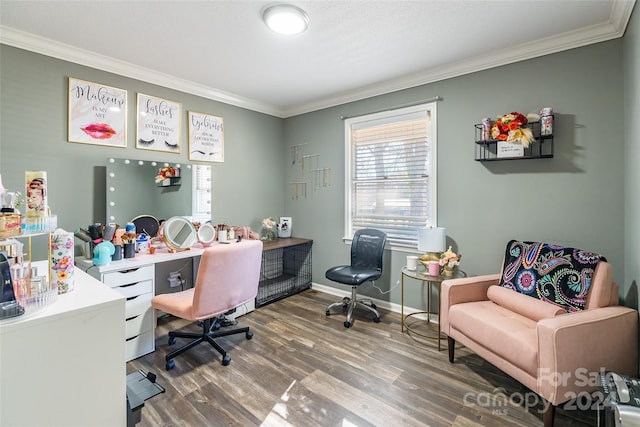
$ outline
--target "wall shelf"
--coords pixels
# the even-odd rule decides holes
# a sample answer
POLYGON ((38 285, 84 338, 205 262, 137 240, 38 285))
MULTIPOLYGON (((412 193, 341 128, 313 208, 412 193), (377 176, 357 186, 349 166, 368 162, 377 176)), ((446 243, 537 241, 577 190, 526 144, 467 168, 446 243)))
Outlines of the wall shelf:
POLYGON ((523 155, 510 157, 501 157, 498 153, 498 145, 499 141, 493 139, 489 140, 482 140, 482 136, 483 124, 475 124, 475 160, 481 162, 511 160, 524 160, 554 158, 554 135, 541 135, 540 128, 540 121, 535 122, 528 122, 531 128, 535 139, 524 151, 523 155))
POLYGON ((171 177, 163 180, 159 182, 157 186, 160 187, 169 187, 180 186, 181 184, 181 177, 171 177))

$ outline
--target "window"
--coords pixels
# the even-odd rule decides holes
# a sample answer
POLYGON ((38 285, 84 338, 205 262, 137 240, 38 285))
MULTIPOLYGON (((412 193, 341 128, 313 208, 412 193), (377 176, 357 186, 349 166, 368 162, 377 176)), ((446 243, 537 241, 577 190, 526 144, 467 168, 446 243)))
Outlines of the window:
POLYGON ((193 207, 193 217, 194 221, 206 222, 211 220, 211 167, 207 165, 194 165, 193 178, 193 195, 192 199, 193 207))
POLYGON ((393 246, 417 247, 417 229, 428 224, 436 225, 436 103, 430 103, 416 106, 353 118, 345 120, 346 162, 346 225, 345 236, 351 238, 357 229, 376 228, 387 233, 389 243, 393 246))

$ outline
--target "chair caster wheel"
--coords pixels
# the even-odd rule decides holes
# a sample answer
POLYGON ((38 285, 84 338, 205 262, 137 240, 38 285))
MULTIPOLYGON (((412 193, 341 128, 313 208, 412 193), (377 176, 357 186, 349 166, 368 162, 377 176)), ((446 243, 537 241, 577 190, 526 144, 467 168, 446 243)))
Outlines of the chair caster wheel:
POLYGON ((352 326, 351 322, 347 321, 344 322, 344 327, 346 328, 350 328, 352 326))
POLYGON ((248 338, 249 340, 253 338, 253 332, 251 331, 247 331, 245 335, 247 340, 248 338))
POLYGON ((223 366, 227 366, 229 365, 231 361, 231 357, 229 355, 225 355, 222 360, 222 362, 221 362, 223 366))
POLYGON ((376 323, 380 323, 380 318, 378 317, 374 317, 373 322, 376 323))
POLYGON ((175 344, 176 340, 176 338, 174 337, 169 337, 168 342, 169 345, 171 345, 175 344))
POLYGON ((326 310, 325 314, 327 315, 325 316, 330 316, 330 310, 326 310))
POLYGON ((165 367, 167 371, 171 370, 172 369, 175 367, 175 362, 173 360, 169 360, 168 362, 167 360, 165 367))
POLYGON ((372 302, 371 306, 373 309, 377 309, 377 306, 373 303, 372 302))

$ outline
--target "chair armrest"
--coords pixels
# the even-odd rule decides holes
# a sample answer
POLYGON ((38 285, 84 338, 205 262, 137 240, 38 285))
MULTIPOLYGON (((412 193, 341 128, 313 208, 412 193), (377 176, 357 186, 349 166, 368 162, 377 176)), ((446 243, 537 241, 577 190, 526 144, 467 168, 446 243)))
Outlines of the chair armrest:
POLYGON ((441 303, 439 309, 441 329, 444 333, 448 334, 449 328, 448 316, 449 308, 453 305, 467 302, 487 300, 487 289, 492 285, 498 285, 500 278, 500 274, 485 275, 455 279, 444 280, 441 285, 441 303))
POLYGON ((601 370, 617 372, 635 377, 638 370, 638 311, 623 306, 614 306, 588 310, 541 320, 537 324, 539 352, 538 393, 555 405, 576 397, 577 393, 594 390, 597 385, 595 379, 601 370))

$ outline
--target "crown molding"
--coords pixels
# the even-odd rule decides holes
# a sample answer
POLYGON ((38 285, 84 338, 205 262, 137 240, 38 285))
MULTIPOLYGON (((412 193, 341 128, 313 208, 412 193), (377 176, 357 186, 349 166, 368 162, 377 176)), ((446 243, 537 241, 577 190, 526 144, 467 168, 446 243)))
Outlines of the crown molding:
POLYGON ((272 106, 203 85, 154 70, 134 65, 130 63, 65 44, 6 26, 0 26, 0 43, 33 52, 85 66, 162 86, 216 101, 274 116, 281 117, 282 111, 272 106))
POLYGON ((5 26, 0 26, 0 43, 56 58, 169 88, 224 103, 281 118, 290 117, 419 86, 492 68, 613 39, 623 36, 635 4, 635 0, 613 1, 609 21, 523 44, 508 50, 502 50, 469 58, 400 78, 367 86, 354 91, 346 92, 287 109, 283 109, 173 76, 71 46, 5 26))
POLYGON ((290 117, 369 98, 415 87, 522 61, 614 39, 623 36, 636 0, 628 1, 614 1, 609 21, 516 46, 511 49, 497 51, 469 58, 390 81, 369 86, 359 90, 345 93, 283 111, 284 117, 290 117))

